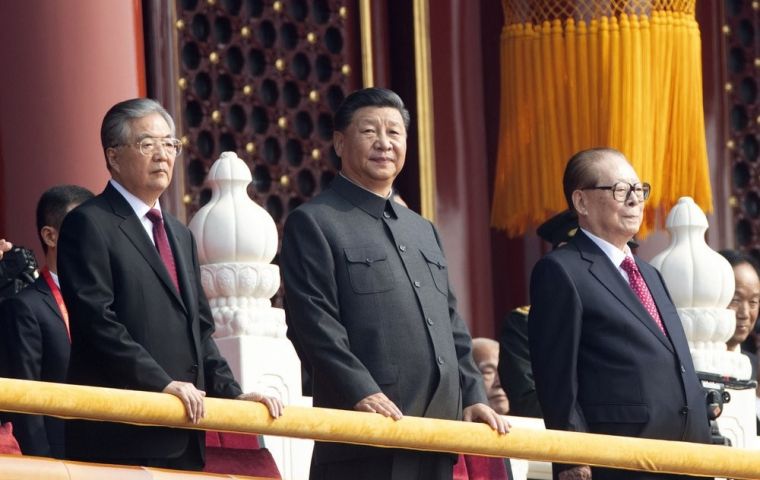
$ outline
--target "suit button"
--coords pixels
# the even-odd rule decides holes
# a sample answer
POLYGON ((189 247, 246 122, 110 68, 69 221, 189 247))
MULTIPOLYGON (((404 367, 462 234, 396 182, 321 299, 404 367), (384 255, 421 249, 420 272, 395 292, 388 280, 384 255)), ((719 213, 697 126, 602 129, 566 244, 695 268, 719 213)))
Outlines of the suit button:
POLYGON ((437 358, 437 361, 439 365, 443 365, 444 364, 444 360, 442 356, 439 355, 437 358))
POLYGON ((684 416, 688 414, 689 410, 689 408, 685 406, 679 410, 680 415, 682 415, 684 416))
POLYGON ((418 288, 421 287, 421 282, 417 281, 414 281, 414 286, 418 288))
POLYGON ((432 326, 434 322, 433 321, 430 317, 426 317, 426 323, 430 326, 432 326))
POLYGON ((681 372, 684 373, 686 372, 686 370, 684 366, 682 364, 681 367, 681 372))
POLYGON ((398 247, 401 252, 405 252, 407 248, 406 246, 402 244, 403 245, 399 245, 399 247, 398 247))
POLYGON ((383 211, 383 217, 387 219, 389 219, 391 216, 389 212, 385 211, 384 213, 383 211))
POLYGON ((194 373, 198 373, 198 366, 197 364, 193 364, 189 369, 190 372, 196 374, 194 373))

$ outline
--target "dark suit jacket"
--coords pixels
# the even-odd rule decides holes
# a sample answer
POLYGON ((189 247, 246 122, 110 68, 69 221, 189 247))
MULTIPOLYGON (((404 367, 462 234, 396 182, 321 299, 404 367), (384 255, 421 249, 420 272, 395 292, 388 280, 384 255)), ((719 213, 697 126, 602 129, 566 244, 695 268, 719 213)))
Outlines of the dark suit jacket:
POLYGON ((510 312, 503 321, 499 339, 499 356, 498 371, 500 378, 500 382, 506 393, 509 400, 510 414, 517 416, 542 418, 542 414, 538 400, 533 375, 529 349, 528 332, 529 307, 521 307, 510 312))
MULTIPOLYGON (((69 362, 70 346, 65 324, 56 301, 43 277, 39 277, 35 282, 15 296, 7 299, 0 304, 0 345, 4 351, 3 357, 6 363, 2 370, 4 376, 21 379, 64 383, 69 362)), ((24 455, 63 457, 64 447, 63 421, 52 417, 16 414, 9 414, 8 418, 13 422, 14 434, 18 441, 24 455)))
MULTIPOLYGON (((214 323, 201 283, 195 242, 189 230, 172 216, 164 211, 164 221, 176 264, 180 293, 174 286, 155 246, 127 201, 109 184, 103 193, 72 211, 65 218, 60 234, 58 264, 62 290, 70 315, 72 347, 68 379, 70 383, 159 392, 173 380, 191 382, 210 396, 235 397, 241 393, 225 360, 220 355, 212 338, 214 323)), ((171 458, 183 453, 190 441, 197 442, 202 456, 203 448, 203 432, 157 427, 146 427, 100 422, 72 421, 66 427, 67 456, 75 459, 171 458)))
MULTIPOLYGON (((539 399, 547 427, 552 429, 709 443, 710 439, 704 394, 694 369, 686 338, 674 305, 659 273, 653 267, 638 259, 637 264, 650 290, 668 334, 662 333, 618 270, 596 244, 580 231, 567 245, 552 252, 538 262, 533 271, 530 288, 531 302, 529 337, 534 376, 539 399)), ((645 479, 652 476, 642 473, 594 469, 593 478, 645 479)))
MULTIPOLYGON (((477 403, 487 403, 480 374, 471 357, 471 340, 466 326, 456 311, 456 301, 449 284, 447 265, 436 230, 431 223, 404 207, 376 196, 338 175, 329 189, 291 213, 286 222, 280 259, 285 285, 288 334, 311 374, 315 406, 348 409, 367 396, 382 391, 407 415, 449 419, 461 419, 462 408, 477 403)), ((313 461, 319 463, 389 454, 388 450, 317 442, 313 461)))

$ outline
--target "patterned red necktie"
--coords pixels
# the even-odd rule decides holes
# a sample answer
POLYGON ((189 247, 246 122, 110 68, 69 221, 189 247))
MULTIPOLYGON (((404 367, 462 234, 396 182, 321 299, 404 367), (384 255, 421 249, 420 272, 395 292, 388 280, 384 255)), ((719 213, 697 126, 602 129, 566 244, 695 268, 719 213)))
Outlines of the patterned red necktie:
POLYGON ((661 331, 666 335, 667 334, 651 294, 633 258, 627 255, 620 266, 628 275, 630 286, 661 331))
POLYGON ((179 288, 174 258, 170 246, 164 225, 163 219, 161 213, 158 209, 151 209, 146 215, 149 220, 153 223, 153 232, 154 240, 160 256, 178 292, 179 288))

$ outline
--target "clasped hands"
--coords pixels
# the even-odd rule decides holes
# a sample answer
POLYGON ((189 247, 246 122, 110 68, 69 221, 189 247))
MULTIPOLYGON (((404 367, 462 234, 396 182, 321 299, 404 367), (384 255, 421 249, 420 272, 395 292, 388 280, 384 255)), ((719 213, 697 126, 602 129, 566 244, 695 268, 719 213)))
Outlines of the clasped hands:
MULTIPOLYGON (((163 393, 168 393, 177 397, 182 401, 189 419, 193 424, 198 424, 205 415, 205 408, 204 399, 206 395, 205 391, 197 389, 194 384, 186 382, 176 381, 172 381, 163 389, 163 393)), ((254 392, 240 394, 236 399, 250 401, 256 401, 264 404, 273 418, 281 417, 284 407, 279 398, 254 392)))
MULTIPOLYGON (((505 434, 509 432, 510 425, 503 417, 499 415, 490 407, 481 403, 476 403, 463 409, 463 420, 469 422, 480 422, 488 424, 491 428, 501 434, 505 434)), ((369 395, 355 404, 354 409, 358 411, 377 413, 395 420, 400 420, 403 416, 401 410, 382 392, 369 395)))

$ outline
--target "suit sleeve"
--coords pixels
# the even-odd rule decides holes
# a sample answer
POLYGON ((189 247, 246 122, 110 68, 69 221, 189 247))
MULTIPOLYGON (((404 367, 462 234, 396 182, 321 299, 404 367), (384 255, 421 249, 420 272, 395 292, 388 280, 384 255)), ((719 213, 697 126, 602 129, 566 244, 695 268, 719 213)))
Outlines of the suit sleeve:
POLYGON ((235 380, 227 361, 220 353, 216 344, 212 337, 215 330, 214 319, 201 283, 201 277, 196 244, 191 233, 192 251, 192 257, 194 269, 194 277, 197 283, 199 317, 200 339, 203 356, 206 392, 211 396, 226 398, 234 398, 243 393, 239 385, 235 380))
POLYGON ((341 314, 338 297, 338 288, 335 278, 335 265, 331 249, 326 237, 314 219, 301 210, 296 210, 289 216, 285 226, 280 260, 284 281, 288 334, 302 360, 322 382, 330 384, 333 390, 343 396, 346 408, 351 408, 360 400, 381 390, 365 366, 351 351, 347 332, 341 321, 341 314))
POLYGON ((542 414, 538 401, 530 356, 528 336, 528 316, 513 310, 503 321, 499 342, 499 359, 498 368, 501 384, 507 395, 510 405, 510 414, 521 416, 527 416, 541 418, 542 414))
MULTIPOLYGON (((16 297, 11 297, 0 304, 0 318, 2 322, 2 338, 5 350, 4 358, 7 362, 5 373, 11 378, 41 381, 43 345, 41 328, 31 309, 20 299, 16 297)), ((52 455, 43 416, 35 415, 9 414, 14 426, 14 435, 17 439, 24 455, 48 456, 52 455)))
MULTIPOLYGON (((448 309, 456 352, 459 366, 460 380, 462 395, 463 408, 479 403, 489 405, 481 374, 473 359, 472 352, 472 339, 466 324, 457 311, 457 300, 449 280, 448 297, 448 309)), ((439 248, 443 253, 443 246, 436 228, 431 224, 439 248)))
MULTIPOLYGON (((66 216, 62 225, 58 245, 58 263, 62 294, 69 311, 72 342, 72 349, 76 350, 76 343, 86 344, 86 349, 91 358, 97 359, 107 365, 103 370, 108 372, 114 383, 130 388, 152 391, 161 391, 173 380, 143 346, 134 340, 112 307, 115 303, 111 251, 99 224, 76 208, 66 216)), ((129 288, 122 284, 119 288, 129 288)), ((86 350, 80 346, 79 351, 86 350)))
POLYGON ((578 380, 577 369, 583 314, 583 307, 574 283, 563 266, 551 257, 545 257, 538 262, 532 273, 530 285, 531 310, 528 324, 530 351, 536 388, 541 408, 547 428, 559 430, 586 432, 588 428, 578 402, 578 380))

